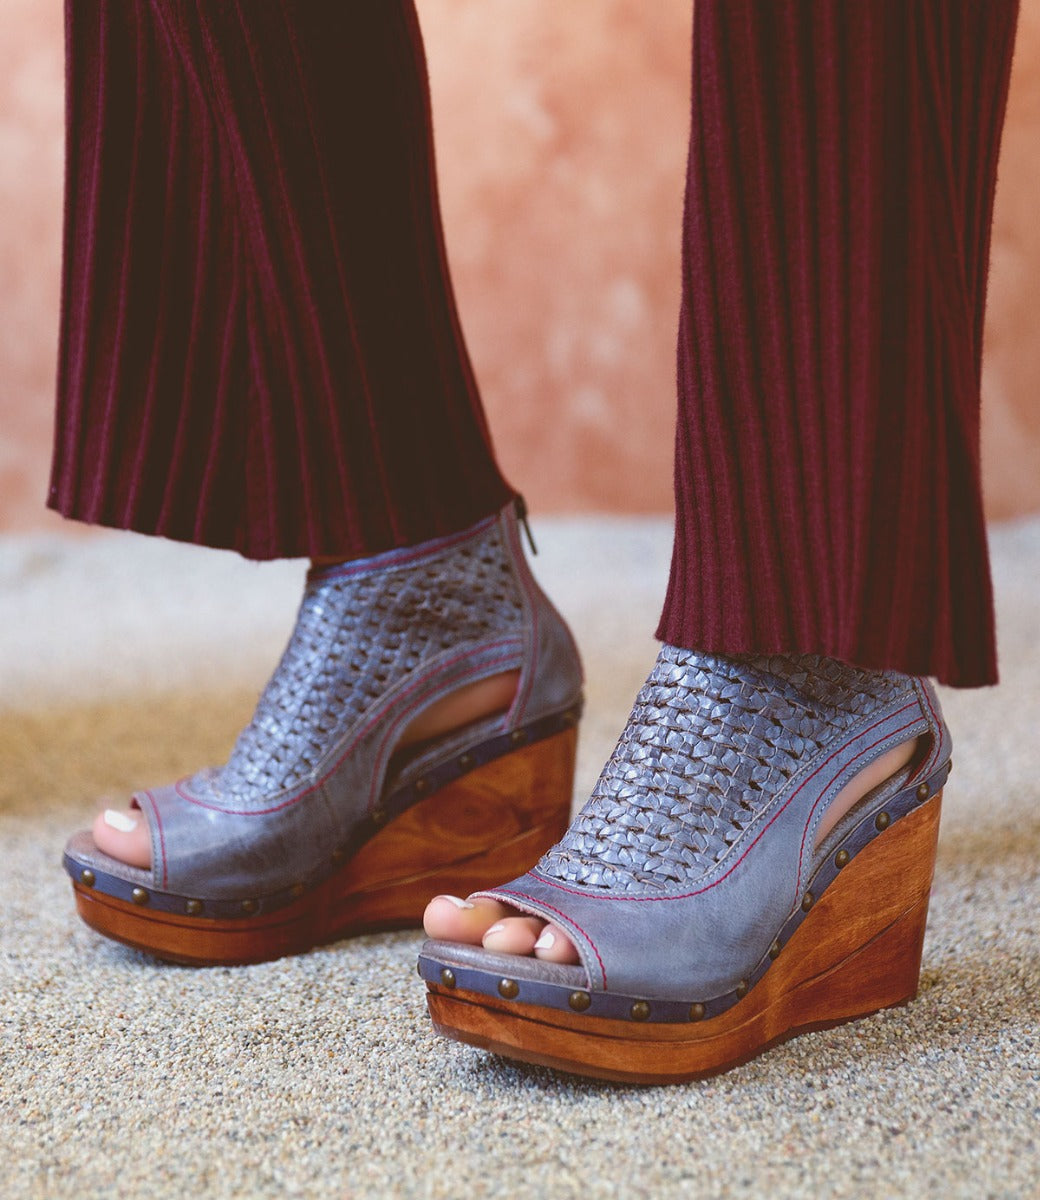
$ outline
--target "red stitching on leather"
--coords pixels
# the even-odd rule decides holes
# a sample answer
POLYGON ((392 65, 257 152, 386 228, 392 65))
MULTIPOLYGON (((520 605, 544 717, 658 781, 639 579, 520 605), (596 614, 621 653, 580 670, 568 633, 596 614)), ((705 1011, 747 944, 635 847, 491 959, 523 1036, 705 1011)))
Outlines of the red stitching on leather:
POLYGON ((933 738, 934 744, 931 755, 925 759, 921 766, 909 779, 908 783, 914 780, 922 773, 931 772, 938 760, 942 743, 942 724, 932 704, 927 686, 921 682, 920 689, 936 727, 936 733, 933 738))
MULTIPOLYGON (((468 652, 461 652, 453 658, 436 666, 428 672, 420 676, 399 695, 399 699, 406 697, 447 668, 454 665, 465 658, 468 652)), ((514 637, 485 645, 482 649, 487 650, 497 649, 515 643, 522 649, 520 639, 514 637)), ((382 718, 378 716, 372 718, 369 722, 355 737, 351 743, 351 749, 382 718)), ((478 670, 483 670, 491 666, 496 666, 509 661, 509 658, 500 658, 481 664, 478 670)), ((346 755, 345 753, 337 762, 330 773, 336 769, 346 755)))
POLYGON ((576 930, 585 938, 595 954, 600 967, 604 990, 607 990, 607 977, 605 966, 594 941, 588 933, 572 918, 550 904, 525 893, 500 887, 481 894, 493 897, 500 893, 505 895, 516 896, 534 905, 540 905, 559 915, 564 921, 576 930))
MULTIPOLYGON (((498 519, 497 515, 488 518, 476 525, 456 535, 450 535, 438 540, 433 547, 416 548, 414 553, 402 555, 391 562, 379 561, 383 556, 374 556, 361 562, 349 563, 339 566, 326 568, 309 575, 310 579, 333 580, 344 579, 373 570, 390 569, 410 564, 425 557, 433 557, 445 550, 450 549, 480 534, 493 525, 498 519)), ((386 555, 392 555, 396 551, 388 551, 386 555)))
POLYGON ((523 546, 517 524, 513 523, 506 526, 506 532, 517 580, 526 597, 531 617, 531 661, 523 663, 524 678, 509 711, 509 719, 516 720, 521 717, 529 700, 533 685, 535 672, 534 666, 538 653, 538 598, 531 586, 534 582, 528 575, 525 567, 523 546), (517 561, 522 565, 517 569, 517 561))
MULTIPOLYGON (((916 721, 911 721, 906 724, 891 732, 870 745, 854 756, 846 766, 851 766, 862 757, 877 746, 882 744, 889 738, 897 735, 905 730, 913 727, 916 721)), ((822 800, 826 790, 826 788, 813 806, 811 810, 803 833, 800 847, 798 873, 799 888, 800 890, 800 884, 804 854, 805 842, 812 819, 813 814, 819 804, 822 800)), ((833 779, 829 782, 833 783, 833 779)))
POLYGON ((168 866, 162 821, 158 806, 150 789, 141 793, 149 800, 154 815, 159 836, 162 865, 162 881, 163 889, 168 885, 168 866))
MULTIPOLYGON (((399 713, 395 722, 387 730, 377 752, 376 758, 377 764, 382 755, 387 742, 392 734, 399 728, 403 720, 417 707, 413 705, 399 713)), ((486 662, 481 664, 479 670, 482 671, 488 668, 500 666, 512 661, 512 656, 508 656, 486 662)), ((408 695, 428 679, 433 677, 438 672, 434 671, 429 676, 421 677, 407 689, 401 693, 401 698, 408 695)), ((367 727, 354 740, 352 746, 377 722, 378 718, 374 718, 367 727)), ((371 812, 374 798, 374 780, 373 787, 365 810, 371 812)), ((454 660, 452 664, 445 664, 445 666, 452 665, 465 655, 460 655, 454 660)), ((335 768, 323 778, 322 782, 332 774, 335 768)), ((345 755, 337 762, 336 767, 342 762, 345 755)), ((460 677, 460 681, 466 678, 465 673, 460 677)), ((486 648, 497 648, 497 644, 486 648)), ((516 642, 519 639, 509 639, 516 642)), ((507 642, 500 644, 509 644, 507 642)))
MULTIPOLYGON (((690 898, 710 890, 724 880, 737 869, 757 843, 772 825, 793 801, 802 788, 818 774, 841 750, 840 746, 808 777, 800 785, 740 857, 727 872, 705 887, 695 891, 674 896, 659 896, 639 897, 595 895, 566 887, 535 871, 530 872, 539 881, 566 893, 592 900, 607 900, 617 902, 665 902, 690 898)), ((915 701, 876 722, 862 731, 858 736, 862 736, 885 722, 914 706, 915 701)))
MULTIPOLYGON (((174 789, 182 799, 205 809, 232 815, 251 816, 268 815, 291 806, 318 789, 333 775, 361 737, 380 718, 374 718, 350 743, 324 776, 302 792, 277 805, 261 810, 236 810, 208 803, 185 792, 182 786, 188 781, 188 777, 177 782, 174 789)), ((449 668, 465 658, 473 650, 461 652, 453 658, 441 664, 433 671, 418 680, 400 695, 405 696, 442 670, 449 668)), ((483 646, 483 650, 497 649, 516 642, 516 637, 483 646)), ((510 659, 505 658, 482 664, 483 667, 498 665, 510 659)))

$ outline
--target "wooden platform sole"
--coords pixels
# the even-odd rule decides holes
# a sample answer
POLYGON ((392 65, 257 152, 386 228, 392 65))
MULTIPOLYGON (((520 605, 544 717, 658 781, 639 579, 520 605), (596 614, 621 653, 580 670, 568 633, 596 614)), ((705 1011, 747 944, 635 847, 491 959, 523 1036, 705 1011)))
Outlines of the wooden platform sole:
POLYGON ((715 1018, 682 1024, 657 1024, 584 1017, 568 1011, 522 1004, 430 983, 428 1002, 435 1028, 444 1035, 502 1055, 582 1075, 623 1082, 653 1084, 688 1081, 722 1072, 797 1034, 828 1027, 911 1001, 916 996, 935 856, 941 801, 941 792, 880 835, 858 853, 818 901, 770 969, 738 1004, 715 1018))
POLYGON ((443 890, 463 895, 524 873, 563 833, 569 822, 577 733, 572 728, 498 758, 424 798, 373 836, 341 870, 287 906, 264 916, 217 920, 147 910, 74 882, 78 914, 98 932, 165 960, 192 965, 228 965, 271 960, 364 931, 419 926, 425 905, 443 890))

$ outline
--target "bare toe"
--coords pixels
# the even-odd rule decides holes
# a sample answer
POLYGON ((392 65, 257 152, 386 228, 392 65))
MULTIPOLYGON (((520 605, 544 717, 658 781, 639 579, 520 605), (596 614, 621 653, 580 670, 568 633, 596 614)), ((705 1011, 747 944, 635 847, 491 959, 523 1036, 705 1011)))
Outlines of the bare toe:
POLYGON ((486 898, 463 899, 447 895, 440 895, 433 898, 426 907, 423 918, 423 925, 427 936, 440 940, 453 941, 474 945, 480 945, 488 929, 514 911, 502 903, 486 898))
POLYGON ((151 864, 151 847, 148 826, 143 814, 137 809, 107 809, 95 818, 92 830, 93 840, 100 851, 131 866, 147 869, 151 864))
POLYGON ((484 948, 497 953, 521 955, 531 955, 544 927, 544 921, 533 917, 512 915, 494 923, 486 932, 483 939, 484 948))
POLYGON ((547 924, 543 928, 533 948, 534 955, 541 960, 569 964, 578 964, 580 959, 575 946, 567 934, 555 924, 547 924))
POLYGON ((433 897, 425 910, 423 924, 427 937, 482 946, 489 950, 500 953, 534 956, 545 961, 572 964, 581 962, 577 951, 568 935, 556 925, 547 924, 539 918, 521 914, 503 903, 487 898, 474 897, 466 899, 447 895, 433 897))

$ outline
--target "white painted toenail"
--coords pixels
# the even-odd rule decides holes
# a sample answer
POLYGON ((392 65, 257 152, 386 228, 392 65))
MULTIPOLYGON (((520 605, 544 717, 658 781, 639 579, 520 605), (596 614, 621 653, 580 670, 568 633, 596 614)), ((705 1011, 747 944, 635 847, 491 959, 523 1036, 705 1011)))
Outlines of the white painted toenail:
POLYGON ((534 949, 548 949, 552 948, 556 940, 554 933, 547 927, 545 927, 534 945, 534 949))
POLYGON ((502 921, 494 924, 485 931, 485 936, 503 931, 505 927, 502 921))
POLYGON ((106 824, 120 832, 127 833, 134 831, 137 827, 138 821, 124 812, 108 809, 104 810, 104 820, 106 824))
POLYGON ((459 909, 472 909, 476 906, 470 902, 452 895, 443 894, 434 898, 448 901, 459 909))

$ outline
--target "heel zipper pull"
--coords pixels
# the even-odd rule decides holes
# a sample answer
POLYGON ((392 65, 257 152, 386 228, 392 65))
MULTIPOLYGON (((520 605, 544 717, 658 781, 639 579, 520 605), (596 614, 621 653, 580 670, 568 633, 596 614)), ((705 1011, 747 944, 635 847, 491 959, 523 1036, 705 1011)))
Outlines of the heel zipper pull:
POLYGON ((527 508, 526 503, 522 495, 516 494, 514 501, 514 506, 517 518, 524 530, 533 556, 538 554, 537 548, 527 520, 527 508))

